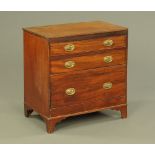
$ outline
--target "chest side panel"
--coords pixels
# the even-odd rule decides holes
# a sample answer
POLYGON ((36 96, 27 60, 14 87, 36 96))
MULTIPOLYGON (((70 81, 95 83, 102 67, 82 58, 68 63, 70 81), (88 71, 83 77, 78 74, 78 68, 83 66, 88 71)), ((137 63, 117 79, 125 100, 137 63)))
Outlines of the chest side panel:
POLYGON ((48 42, 44 39, 31 34, 27 32, 24 32, 24 102, 31 107, 36 111, 44 115, 48 115, 49 111, 49 104, 50 100, 49 91, 49 63, 48 50, 49 52, 48 42))

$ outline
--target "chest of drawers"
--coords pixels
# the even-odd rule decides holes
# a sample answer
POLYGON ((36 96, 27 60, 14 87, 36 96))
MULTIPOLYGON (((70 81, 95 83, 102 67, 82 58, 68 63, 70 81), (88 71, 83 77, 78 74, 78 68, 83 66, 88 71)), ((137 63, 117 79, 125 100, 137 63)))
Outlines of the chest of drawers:
POLYGON ((33 110, 37 112, 45 121, 48 133, 53 132, 56 123, 68 117, 108 109, 117 110, 121 112, 121 117, 126 119, 127 115, 127 52, 128 32, 127 28, 100 21, 96 21, 94 22, 86 22, 67 24, 45 26, 25 28, 23 29, 24 37, 24 106, 25 116, 29 117, 33 110))

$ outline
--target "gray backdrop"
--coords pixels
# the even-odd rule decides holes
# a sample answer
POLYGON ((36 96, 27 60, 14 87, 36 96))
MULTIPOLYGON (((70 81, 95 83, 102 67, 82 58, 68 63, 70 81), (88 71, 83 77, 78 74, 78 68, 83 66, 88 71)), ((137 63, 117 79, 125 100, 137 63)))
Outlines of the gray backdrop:
POLYGON ((155 12, 0 12, 0 143, 155 143, 155 136, 154 132, 155 128, 155 74, 154 70, 155 62, 155 12), (95 20, 105 20, 120 25, 125 26, 129 28, 129 46, 128 69, 128 118, 124 120, 120 119, 120 116, 118 112, 108 110, 101 113, 88 114, 80 117, 70 118, 65 120, 57 125, 56 130, 54 133, 50 135, 46 133, 44 122, 36 115, 35 115, 28 119, 24 117, 23 112, 23 50, 22 27, 56 24, 61 23, 87 21, 92 21, 95 20))

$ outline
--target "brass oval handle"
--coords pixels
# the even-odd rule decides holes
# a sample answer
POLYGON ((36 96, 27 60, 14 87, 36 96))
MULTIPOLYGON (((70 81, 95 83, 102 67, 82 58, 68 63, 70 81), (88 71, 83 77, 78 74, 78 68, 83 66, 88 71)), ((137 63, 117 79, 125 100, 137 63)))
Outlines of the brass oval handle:
POLYGON ((75 94, 76 91, 75 88, 69 88, 67 89, 66 89, 65 93, 70 96, 75 94))
POLYGON ((112 41, 114 40, 109 39, 107 40, 106 40, 103 42, 104 46, 112 46, 114 42, 112 41))
POLYGON ((73 61, 69 61, 65 62, 64 66, 67 68, 73 68, 75 66, 75 62, 73 61))
POLYGON ((112 83, 111 82, 107 82, 103 84, 103 88, 106 89, 111 89, 112 87, 112 83))
POLYGON ((113 60, 112 56, 105 56, 104 58, 104 62, 107 63, 109 63, 113 61, 113 60))
POLYGON ((64 46, 65 51, 70 52, 71 52, 75 49, 75 45, 73 44, 66 44, 68 45, 64 46))

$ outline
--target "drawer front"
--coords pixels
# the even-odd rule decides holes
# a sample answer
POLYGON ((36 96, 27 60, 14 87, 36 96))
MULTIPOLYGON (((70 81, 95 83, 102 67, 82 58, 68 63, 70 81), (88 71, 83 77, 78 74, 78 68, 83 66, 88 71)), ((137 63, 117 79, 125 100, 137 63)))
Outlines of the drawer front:
POLYGON ((57 60, 52 60, 50 63, 50 69, 51 73, 57 74, 58 73, 68 72, 80 70, 83 70, 97 68, 101 67, 108 66, 116 65, 125 64, 126 60, 126 51, 122 49, 123 50, 113 50, 110 52, 104 52, 100 54, 91 55, 87 56, 75 57, 65 59, 57 60))
POLYGON ((94 51, 99 50, 109 49, 113 49, 125 47, 127 46, 127 36, 111 36, 113 37, 108 37, 93 39, 86 40, 80 41, 65 42, 57 43, 51 43, 50 46, 50 54, 51 56, 64 55, 69 55, 78 53, 94 51))
POLYGON ((98 101, 103 102, 102 100, 105 100, 105 98, 109 98, 119 96, 124 96, 126 93, 126 69, 125 65, 120 66, 122 67, 106 67, 102 68, 94 69, 87 71, 76 72, 76 74, 72 73, 65 74, 61 75, 52 75, 51 78, 51 98, 52 104, 51 102, 52 107, 68 106, 72 105, 81 104, 85 104, 90 102, 97 103, 98 101))

